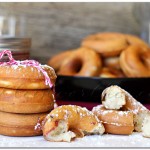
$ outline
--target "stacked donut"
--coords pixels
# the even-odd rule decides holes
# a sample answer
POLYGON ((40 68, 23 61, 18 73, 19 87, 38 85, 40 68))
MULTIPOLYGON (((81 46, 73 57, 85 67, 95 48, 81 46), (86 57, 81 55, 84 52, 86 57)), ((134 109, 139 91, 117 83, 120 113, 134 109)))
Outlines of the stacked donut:
POLYGON ((46 65, 42 65, 37 62, 33 60, 16 61, 13 58, 10 51, 5 50, 0 53, 0 59, 6 54, 8 54, 9 62, 0 62, 0 134, 4 135, 13 136, 30 136, 41 135, 43 131, 36 131, 35 126, 37 122, 41 117, 45 117, 48 112, 54 108, 54 91, 53 89, 55 84, 56 76, 54 69, 46 65))
POLYGON ((107 32, 105 33, 101 33, 90 35, 83 39, 81 43, 81 47, 76 49, 66 51, 54 56, 48 61, 48 65, 52 66, 58 74, 62 75, 81 76, 92 76, 113 78, 118 77, 150 77, 150 52, 148 44, 141 39, 133 35, 117 33, 111 33, 107 32))
POLYGON ((139 102, 132 97, 128 92, 121 88, 117 86, 110 86, 103 91, 101 96, 102 104, 103 105, 99 105, 93 108, 92 111, 102 122, 105 128, 105 132, 107 133, 116 134, 122 134, 127 135, 132 134, 133 131, 140 132, 142 132, 143 136, 148 137, 150 137, 150 130, 147 128, 149 128, 150 120, 150 114, 149 110, 145 107, 139 102))

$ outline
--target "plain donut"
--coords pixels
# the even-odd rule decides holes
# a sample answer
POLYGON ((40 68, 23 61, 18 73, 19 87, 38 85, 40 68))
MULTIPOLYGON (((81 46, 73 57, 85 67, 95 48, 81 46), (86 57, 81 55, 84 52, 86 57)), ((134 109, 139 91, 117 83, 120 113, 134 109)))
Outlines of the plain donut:
POLYGON ((67 59, 73 51, 71 50, 67 50, 69 51, 65 51, 58 54, 49 59, 48 64, 49 66, 53 67, 56 72, 58 72, 61 66, 61 65, 65 59, 67 59))
POLYGON ((39 119, 44 117, 48 114, 46 113, 30 114, 18 114, 14 113, 0 112, 0 134, 10 136, 33 136, 42 135, 42 131, 40 130, 35 130, 35 127, 39 119))
POLYGON ((103 33, 99 33, 87 36, 85 39, 84 38, 81 44, 81 46, 94 49, 95 50, 99 53, 104 57, 107 57, 118 56, 121 52, 122 51, 126 48, 127 48, 128 45, 126 40, 122 34, 118 33, 105 32, 103 33))
POLYGON ((0 52, 0 59, 2 59, 5 54, 8 55, 9 61, 7 62, 0 62, 0 87, 15 89, 47 89, 52 88, 55 83, 55 81, 57 77, 53 68, 47 65, 42 65, 38 62, 34 60, 32 60, 16 61, 13 57, 11 51, 7 50, 4 50, 0 52))
POLYGON ((54 107, 54 92, 51 90, 17 90, 2 88, 0 88, 0 111, 8 112, 13 113, 40 113, 49 111, 53 109, 54 107))
POLYGON ((138 45, 133 45, 129 47, 121 53, 120 60, 120 65, 123 71, 127 77, 150 77, 150 50, 148 49, 146 49, 138 45))
POLYGON ((102 65, 102 61, 101 61, 100 57, 94 50, 86 48, 79 48, 70 55, 70 57, 65 60, 61 66, 61 67, 58 73, 59 75, 63 75, 84 76, 95 76, 99 75, 99 71, 100 71, 102 65))
MULTIPOLYGON (((30 66, 6 65, 5 66, 1 65, 0 66, 0 87, 16 89, 48 89, 49 87, 49 86, 45 84, 45 79, 42 73, 40 72, 35 68, 30 66)), ((52 83, 54 84, 56 79, 56 75, 54 69, 46 65, 43 65, 42 67, 48 74, 50 78, 52 83)))

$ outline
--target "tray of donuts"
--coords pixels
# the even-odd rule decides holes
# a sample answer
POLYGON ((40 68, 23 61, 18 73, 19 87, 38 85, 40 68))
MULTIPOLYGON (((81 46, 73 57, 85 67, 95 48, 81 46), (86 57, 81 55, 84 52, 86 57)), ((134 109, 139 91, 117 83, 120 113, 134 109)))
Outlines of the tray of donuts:
POLYGON ((57 54, 49 59, 48 64, 54 68, 58 76, 56 83, 57 99, 65 100, 70 99, 86 101, 99 101, 99 97, 98 93, 105 89, 107 87, 111 85, 118 85, 127 90, 132 94, 140 101, 144 103, 149 103, 150 101, 150 48, 148 44, 140 38, 134 35, 128 34, 119 33, 111 32, 104 32, 86 36, 81 42, 79 48, 74 49, 65 51, 57 54))

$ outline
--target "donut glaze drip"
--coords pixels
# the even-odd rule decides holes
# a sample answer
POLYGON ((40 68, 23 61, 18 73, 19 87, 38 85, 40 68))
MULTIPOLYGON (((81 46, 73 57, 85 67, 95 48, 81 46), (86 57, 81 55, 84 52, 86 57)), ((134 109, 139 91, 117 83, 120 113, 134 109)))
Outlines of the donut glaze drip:
POLYGON ((16 61, 13 57, 11 51, 7 50, 2 50, 4 51, 0 52, 0 59, 2 59, 2 58, 6 53, 9 59, 9 61, 7 62, 0 62, 1 67, 3 64, 3 66, 8 65, 14 65, 21 66, 21 65, 25 66, 29 66, 37 68, 38 71, 42 72, 43 76, 44 74, 45 80, 45 84, 49 86, 51 89, 53 86, 52 82, 51 82, 49 77, 47 73, 42 67, 40 63, 34 60, 28 60, 20 61, 16 61))

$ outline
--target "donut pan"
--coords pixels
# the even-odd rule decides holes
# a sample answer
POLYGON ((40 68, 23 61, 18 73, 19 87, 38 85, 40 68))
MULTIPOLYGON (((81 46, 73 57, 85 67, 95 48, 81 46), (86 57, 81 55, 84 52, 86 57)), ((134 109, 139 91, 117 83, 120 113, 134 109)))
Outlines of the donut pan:
POLYGON ((142 103, 148 104, 149 102, 150 104, 150 78, 109 78, 89 77, 82 77, 64 76, 58 75, 56 82, 56 88, 55 86, 56 95, 56 99, 59 100, 72 100, 77 101, 100 102, 100 97, 103 90, 107 87, 113 85, 117 85, 121 87, 127 91, 135 98, 142 103))

